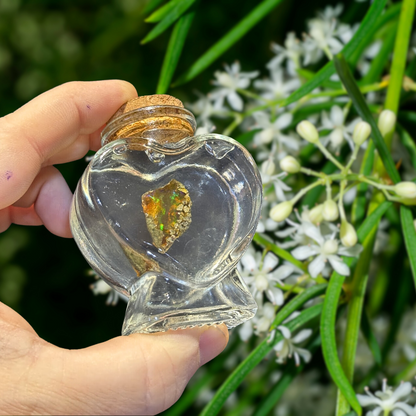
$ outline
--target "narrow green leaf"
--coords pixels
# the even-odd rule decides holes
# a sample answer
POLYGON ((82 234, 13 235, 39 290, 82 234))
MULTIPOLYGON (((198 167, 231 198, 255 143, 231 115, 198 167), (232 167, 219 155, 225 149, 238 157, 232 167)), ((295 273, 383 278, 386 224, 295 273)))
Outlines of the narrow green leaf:
POLYGON ((142 13, 144 14, 142 15, 148 15, 148 14, 153 12, 159 5, 165 1, 166 0, 150 0, 144 8, 142 13))
POLYGON ((406 64, 409 44, 411 36, 412 25, 415 13, 416 4, 416 0, 403 0, 401 9, 397 34, 395 42, 393 58, 390 73, 390 79, 385 104, 385 108, 390 110, 397 114, 402 85, 406 64))
MULTIPOLYGON (((238 387, 250 371, 255 368, 282 338, 281 332, 276 332, 274 339, 271 341, 267 338, 260 343, 239 366, 238 366, 217 391, 213 398, 206 406, 201 413, 200 416, 214 416, 218 414, 227 399, 238 387)), ((322 304, 317 304, 301 312, 299 316, 290 321, 286 325, 291 332, 294 332, 320 315, 322 308, 322 304)))
POLYGON ((413 166, 416 170, 416 146, 415 142, 408 132, 408 131, 404 129, 401 125, 397 124, 396 129, 398 132, 402 143, 405 147, 409 154, 413 166))
POLYGON ((303 271, 307 272, 307 268, 304 263, 294 258, 290 253, 274 244, 266 238, 260 234, 256 233, 253 239, 253 241, 264 247, 268 250, 274 253, 283 259, 288 261, 303 271))
POLYGON ((172 25, 182 14, 186 12, 189 8, 196 0, 180 0, 175 3, 174 7, 170 11, 147 35, 141 42, 141 44, 147 43, 154 39, 160 35, 172 25))
POLYGON ((362 80, 362 84, 367 85, 375 82, 379 80, 383 72, 386 68, 389 56, 393 50, 394 42, 397 30, 397 23, 391 23, 392 27, 387 33, 386 37, 384 39, 380 50, 371 62, 370 67, 367 73, 362 80))
MULTIPOLYGON (((349 59, 360 44, 367 45, 369 40, 371 39, 378 27, 378 19, 382 12, 386 4, 386 0, 375 0, 369 9, 366 15, 362 21, 357 31, 347 45, 343 48, 342 53, 349 59)), ((282 102, 281 107, 286 106, 299 100, 319 86, 331 76, 335 71, 334 62, 329 62, 317 72, 314 78, 307 82, 282 102)))
POLYGON ((400 208, 401 221, 403 234, 407 252, 411 268, 414 281, 416 287, 416 232, 415 227, 413 221, 413 216, 410 208, 402 205, 400 208))
POLYGON ((373 228, 377 225, 381 218, 392 205, 392 202, 388 201, 384 201, 370 214, 359 228, 358 227, 357 233, 358 239, 361 244, 363 244, 367 236, 371 233, 373 228))
POLYGON ((368 107, 362 94, 359 89, 357 84, 342 54, 338 54, 334 58, 335 67, 340 78, 351 99, 356 110, 360 117, 365 121, 370 124, 372 130, 371 137, 387 172, 391 179, 396 183, 401 180, 392 157, 373 117, 371 112, 368 107))
MULTIPOLYGON (((300 366, 296 366, 295 362, 291 361, 286 367, 284 372, 282 376, 279 380, 273 387, 264 399, 260 402, 252 416, 267 416, 269 413, 275 406, 287 388, 295 378, 299 374, 303 371, 305 365, 303 362, 300 366)), ((308 344, 306 348, 313 354, 320 345, 321 340, 319 335, 308 344)))
MULTIPOLYGON (((367 198, 366 194, 369 186, 365 183, 360 183, 357 187, 357 194, 355 199, 353 203, 351 216, 352 222, 356 227, 362 222, 365 216, 365 209, 367 202, 367 198)), ((374 143, 370 141, 367 147, 360 169, 360 173, 366 176, 370 176, 373 168, 375 153, 374 143)))
POLYGON ((346 278, 334 272, 331 276, 323 305, 321 321, 322 351, 329 373, 337 386, 354 410, 360 415, 363 413, 354 391, 345 374, 341 365, 337 352, 335 333, 335 328, 336 314, 343 284, 346 278))
POLYGON ((166 52, 161 71, 156 91, 157 94, 164 94, 168 89, 183 49, 187 35, 195 15, 195 10, 190 10, 183 15, 176 23, 173 29, 166 52))
POLYGON ((380 347, 374 334, 372 330, 370 322, 366 312, 364 311, 362 314, 361 328, 364 336, 367 342, 368 347, 372 353, 374 360, 377 365, 381 366, 382 362, 382 356, 380 347))
POLYGON ((175 86, 183 84, 194 78, 210 65, 235 43, 241 38, 254 26, 263 18, 275 7, 283 1, 281 0, 263 0, 260 4, 255 7, 252 11, 228 32, 206 52, 183 74, 174 82, 175 86))
POLYGON ((308 288, 300 294, 295 297, 280 310, 277 314, 271 326, 270 325, 270 330, 274 329, 279 325, 286 319, 294 312, 298 310, 309 300, 315 298, 319 296, 325 292, 328 285, 324 283, 323 284, 315 285, 308 288))
POLYGON ((178 4, 178 3, 183 0, 170 0, 170 1, 158 9, 154 12, 148 17, 144 20, 148 23, 156 23, 160 21, 172 12, 172 11, 178 4))

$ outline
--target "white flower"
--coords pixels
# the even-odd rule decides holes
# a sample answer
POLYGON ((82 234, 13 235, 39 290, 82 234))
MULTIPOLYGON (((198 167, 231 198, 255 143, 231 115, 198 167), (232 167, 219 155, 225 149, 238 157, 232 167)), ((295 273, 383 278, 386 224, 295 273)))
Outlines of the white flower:
MULTIPOLYGON (((301 343, 308 338, 309 338, 312 333, 312 329, 304 329, 300 331, 297 335, 292 338, 292 334, 288 328, 282 325, 277 327, 277 330, 279 330, 283 336, 283 339, 274 346, 274 350, 276 351, 277 361, 279 363, 285 363, 287 359, 293 356, 296 364, 299 367, 301 357, 305 362, 309 362, 311 358, 311 353, 307 350, 299 347, 295 345, 301 343)), ((275 335, 273 331, 269 339, 272 340, 275 335)))
POLYGON ((280 67, 285 59, 287 59, 286 67, 289 74, 293 76, 297 76, 296 70, 300 68, 300 59, 303 52, 303 48, 301 42, 296 37, 295 33, 289 32, 284 43, 285 47, 283 47, 275 43, 272 43, 271 48, 276 55, 266 66, 271 70, 280 67))
POLYGON ((254 81, 254 87, 261 91, 262 91, 261 96, 268 100, 274 100, 281 99, 286 97, 292 92, 296 90, 300 86, 300 82, 298 78, 294 78, 286 80, 284 78, 283 70, 278 67, 270 69, 270 79, 258 80, 254 81))
POLYGON ((274 188, 277 201, 285 201, 286 199, 285 192, 291 191, 291 187, 290 187, 282 180, 288 176, 286 172, 275 173, 275 165, 273 161, 273 154, 271 154, 267 160, 262 164, 260 171, 262 179, 263 186, 266 187, 272 185, 274 188))
POLYGON ((238 330, 240 338, 245 342, 254 334, 258 336, 268 331, 275 317, 275 307, 271 302, 266 302, 262 305, 260 305, 254 318, 250 320, 245 322, 240 326, 238 330))
POLYGON ((282 305, 284 301, 282 289, 275 287, 276 283, 283 284, 281 280, 285 278, 282 274, 277 271, 273 272, 279 261, 277 257, 272 253, 268 252, 262 262, 262 253, 255 251, 251 246, 243 256, 240 262, 242 269, 241 274, 259 305, 263 305, 263 293, 273 304, 282 305))
POLYGON ((258 145, 271 143, 274 138, 279 143, 285 144, 285 146, 294 150, 298 150, 298 144, 293 140, 291 136, 282 133, 282 130, 286 129, 292 122, 293 116, 291 113, 283 113, 272 123, 270 114, 263 111, 260 111, 253 114, 253 118, 255 119, 255 123, 252 127, 252 129, 261 129, 261 131, 257 133, 254 138, 254 144, 258 145))
POLYGON ((331 108, 330 114, 324 111, 323 110, 322 117, 322 125, 320 130, 324 129, 328 129, 333 131, 327 137, 323 139, 323 143, 326 147, 329 144, 332 149, 337 152, 339 151, 345 139, 353 150, 354 147, 351 135, 354 129, 355 124, 359 122, 358 118, 353 120, 352 122, 345 126, 344 114, 343 110, 339 106, 335 105, 331 108))
POLYGON ((216 80, 212 83, 219 88, 217 88, 209 94, 209 98, 213 100, 215 109, 223 107, 224 101, 226 99, 232 108, 237 111, 243 111, 243 101, 239 94, 235 91, 239 89, 245 89, 250 85, 250 80, 258 75, 258 71, 248 72, 240 72, 240 66, 239 62, 235 62, 231 66, 225 65, 226 72, 218 71, 214 73, 216 80))
MULTIPOLYGON (((343 44, 340 40, 340 36, 338 24, 337 17, 342 11, 342 5, 340 4, 334 8, 329 6, 320 14, 318 18, 311 19, 308 23, 309 29, 309 36, 306 37, 303 46, 305 55, 304 56, 304 65, 317 62, 323 55, 323 51, 331 60, 333 54, 335 54, 342 50, 343 44)), ((345 34, 346 27, 343 24, 341 34, 345 34)))
POLYGON ((108 305, 116 305, 117 303, 120 298, 126 301, 129 299, 124 295, 118 292, 110 286, 103 280, 102 279, 98 279, 95 283, 91 284, 90 287, 94 295, 103 294, 109 294, 107 298, 106 303, 108 305))
POLYGON ((367 413, 367 415, 378 416, 383 412, 382 416, 387 416, 391 414, 394 416, 416 416, 416 410, 408 404, 406 402, 412 391, 412 384, 408 382, 401 383, 397 389, 393 392, 393 388, 387 385, 387 380, 383 379, 382 391, 378 391, 374 394, 369 391, 368 387, 365 388, 366 395, 357 394, 357 398, 362 407, 376 406, 372 411, 367 413), (399 401, 404 399, 406 401, 399 401))
POLYGON ((207 96, 197 92, 199 98, 196 102, 186 104, 186 108, 190 109, 195 116, 196 114, 197 118, 198 124, 202 124, 210 128, 213 124, 210 117, 220 117, 225 115, 223 114, 228 112, 227 108, 220 106, 214 106, 211 101, 207 96))
POLYGON ((300 246, 290 253, 298 260, 305 260, 311 257, 315 257, 308 266, 308 270, 312 278, 317 277, 324 269, 327 262, 329 262, 333 269, 341 275, 348 276, 350 272, 349 268, 338 255, 353 257, 356 257, 362 251, 362 246, 358 245, 348 248, 340 246, 335 238, 335 233, 330 236, 330 237, 322 235, 319 227, 317 227, 312 224, 304 224, 304 230, 305 234, 312 239, 312 243, 308 245, 300 246))

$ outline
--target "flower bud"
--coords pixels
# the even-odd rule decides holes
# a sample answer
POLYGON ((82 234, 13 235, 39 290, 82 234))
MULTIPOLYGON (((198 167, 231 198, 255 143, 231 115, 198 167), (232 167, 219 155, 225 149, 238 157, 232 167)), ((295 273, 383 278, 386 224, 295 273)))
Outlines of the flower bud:
POLYGON ((334 221, 338 218, 339 214, 338 207, 336 203, 332 200, 328 200, 323 203, 323 207, 322 214, 324 220, 329 221, 334 221))
POLYGON ((301 167, 299 163, 294 157, 290 156, 285 156, 280 162, 280 166, 282 170, 288 173, 297 173, 299 172, 301 167))
POLYGON ((323 208, 323 204, 320 204, 311 209, 309 213, 309 218, 312 223, 317 224, 321 223, 323 219, 323 214, 322 216, 323 208))
POLYGON ((362 121, 358 123, 357 123, 354 129, 353 134, 353 139, 354 143, 358 146, 361 146, 368 138, 371 133, 371 126, 366 122, 362 121))
POLYGON ((390 110, 383 110, 380 115, 378 121, 378 127, 383 137, 385 136, 392 131, 395 125, 396 121, 396 117, 395 113, 390 110))
POLYGON ((408 181, 404 181, 399 183, 394 186, 394 192, 398 195, 405 198, 415 198, 416 196, 416 184, 413 182, 408 181))
POLYGON ((344 246, 347 247, 352 247, 356 245, 358 240, 356 231, 354 227, 349 223, 347 221, 343 221, 341 225, 340 234, 341 241, 344 246))
POLYGON ((289 201, 285 201, 273 207, 270 212, 270 218, 276 222, 280 222, 286 219, 291 213, 293 209, 293 203, 289 201))
POLYGON ((324 242, 322 249, 325 254, 329 255, 337 253, 339 247, 338 244, 337 240, 333 239, 330 239, 324 242))
POLYGON ((269 158, 263 162, 261 166, 261 170, 262 174, 269 176, 273 175, 273 174, 275 171, 275 164, 271 158, 269 158))
POLYGON ((317 130, 315 126, 310 122, 308 120, 304 120, 297 125, 296 129, 299 135, 304 139, 311 143, 317 143, 319 139, 319 135, 317 130))

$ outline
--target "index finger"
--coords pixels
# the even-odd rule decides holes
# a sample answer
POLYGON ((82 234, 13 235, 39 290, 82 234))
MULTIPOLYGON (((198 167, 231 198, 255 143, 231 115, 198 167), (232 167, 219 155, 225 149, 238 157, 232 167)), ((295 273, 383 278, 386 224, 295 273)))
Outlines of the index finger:
POLYGON ((117 80, 109 81, 81 82, 71 82, 52 89, 37 97, 13 113, 0 119, 0 209, 9 206, 23 196, 40 170, 43 162, 49 159, 55 154, 68 147, 81 135, 90 135, 103 126, 122 104, 137 95, 135 88, 128 82, 117 80))

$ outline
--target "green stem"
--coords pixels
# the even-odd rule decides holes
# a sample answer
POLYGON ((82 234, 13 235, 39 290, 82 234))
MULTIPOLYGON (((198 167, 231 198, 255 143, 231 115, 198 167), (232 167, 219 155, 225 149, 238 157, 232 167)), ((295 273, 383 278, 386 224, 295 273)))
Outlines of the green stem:
MULTIPOLYGON (((367 287, 368 273, 373 253, 373 248, 378 225, 373 227, 371 231, 366 238, 363 243, 364 250, 361 254, 356 267, 352 280, 350 288, 350 299, 348 304, 347 321, 347 326, 345 334, 343 353, 341 363, 348 381, 352 384, 353 380, 355 359, 363 305, 366 288, 367 287)), ((336 416, 342 416, 350 410, 350 406, 343 394, 340 391, 338 395, 336 416)), ((370 204, 368 216, 379 206, 379 201, 375 201, 370 204)))
MULTIPOLYGON (((385 103, 385 108, 393 111, 397 116, 399 103, 406 63, 408 50, 416 4, 416 0, 403 0, 395 43, 393 57, 390 74, 390 80, 385 103)), ((393 132, 392 132, 384 138, 389 149, 391 146, 393 132)))
POLYGON ((322 143, 318 140, 317 144, 316 142, 315 144, 328 160, 329 160, 335 165, 342 171, 344 170, 344 166, 328 151, 322 143))
POLYGON ((325 182, 324 178, 320 180, 317 180, 317 181, 302 189, 291 201, 293 204, 293 205, 297 203, 300 198, 307 193, 312 189, 320 185, 323 185, 325 182))

